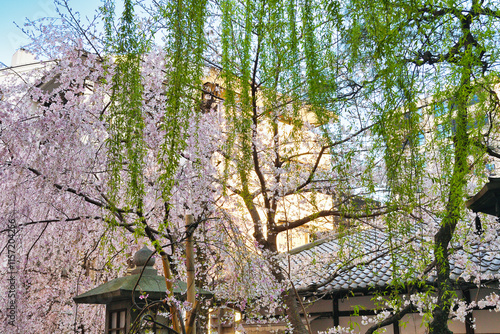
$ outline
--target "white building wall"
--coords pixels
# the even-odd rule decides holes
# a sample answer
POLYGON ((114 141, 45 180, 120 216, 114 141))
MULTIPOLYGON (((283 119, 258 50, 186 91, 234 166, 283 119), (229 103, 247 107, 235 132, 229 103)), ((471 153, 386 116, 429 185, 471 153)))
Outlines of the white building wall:
MULTIPOLYGON (((475 319, 475 334, 500 334, 500 313, 493 310, 476 310, 472 312, 475 319)), ((307 312, 312 314, 322 312, 323 316, 311 321, 311 326, 314 333, 325 331, 333 327, 333 317, 327 318, 328 314, 333 312, 333 300, 322 299, 307 307, 307 312)), ((405 315, 399 324, 399 334, 427 334, 428 330, 423 321, 423 316, 417 313, 405 315)), ((367 310, 374 309, 376 304, 371 300, 373 296, 356 296, 339 300, 339 311, 353 311, 356 306, 360 306, 360 310, 364 309, 367 310)), ((359 316, 348 316, 339 318, 339 326, 353 329, 355 333, 365 333, 370 325, 363 325, 363 317, 359 316)), ((466 325, 462 322, 458 320, 453 320, 448 323, 449 329, 455 334, 466 334, 466 325)), ((488 289, 484 288, 480 290, 471 290, 471 299, 477 298, 481 299, 495 291, 495 289, 488 289)), ((385 326, 385 333, 390 334, 394 334, 393 325, 385 326)), ((368 319, 374 317, 369 315, 368 319)), ((457 294, 460 297, 459 291, 457 294)))

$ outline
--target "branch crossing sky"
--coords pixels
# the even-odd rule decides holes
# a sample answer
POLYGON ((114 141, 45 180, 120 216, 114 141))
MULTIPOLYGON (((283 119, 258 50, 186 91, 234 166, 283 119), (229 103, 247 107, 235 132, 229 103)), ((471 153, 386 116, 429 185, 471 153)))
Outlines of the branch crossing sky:
MULTIPOLYGON (((58 17, 53 0, 0 0, 0 62, 10 67, 12 56, 16 50, 29 43, 29 39, 16 25, 23 28, 26 19, 33 20, 39 19, 45 17, 58 17)), ((85 22, 85 17, 93 17, 94 13, 102 3, 101 0, 69 0, 70 7, 79 12, 83 21, 85 22)), ((1 63, 0 68, 4 67, 1 63)))

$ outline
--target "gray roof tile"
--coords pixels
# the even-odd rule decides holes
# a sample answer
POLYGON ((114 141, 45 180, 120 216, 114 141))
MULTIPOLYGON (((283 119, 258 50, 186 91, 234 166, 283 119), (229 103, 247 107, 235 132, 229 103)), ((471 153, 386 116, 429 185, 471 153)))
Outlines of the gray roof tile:
MULTIPOLYGON (((386 247, 387 235, 383 232, 372 229, 357 232, 347 236, 343 240, 333 239, 314 245, 298 252, 291 252, 292 261, 298 265, 305 262, 310 263, 315 255, 334 253, 340 249, 364 261, 371 261, 366 265, 359 265, 339 271, 339 275, 329 282, 325 281, 330 278, 325 273, 336 273, 340 264, 330 261, 323 269, 323 275, 316 275, 317 280, 312 283, 318 287, 316 291, 327 292, 333 292, 341 290, 348 290, 371 287, 382 288, 392 283, 393 270, 392 259, 389 254, 383 254, 387 251, 386 247)), ((480 265, 482 274, 499 275, 500 263, 500 254, 493 252, 478 251, 477 245, 471 245, 473 253, 468 260, 480 265)), ((395 275, 399 278, 403 278, 405 267, 411 267, 405 261, 411 261, 416 259, 405 256, 404 248, 409 242, 401 242, 399 246, 403 256, 395 256, 402 268, 395 275)), ((451 278, 455 280, 460 279, 464 269, 462 265, 456 265, 451 258, 451 278)), ((432 283, 436 278, 432 275, 427 280, 432 283)), ((464 254, 461 250, 456 254, 464 254)))

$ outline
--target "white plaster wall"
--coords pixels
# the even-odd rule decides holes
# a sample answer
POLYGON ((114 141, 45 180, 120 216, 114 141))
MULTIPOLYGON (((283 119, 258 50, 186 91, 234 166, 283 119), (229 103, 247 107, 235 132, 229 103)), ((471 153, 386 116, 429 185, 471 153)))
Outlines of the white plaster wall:
MULTIPOLYGON (((344 317, 340 318, 340 320, 339 325, 343 327, 349 327, 351 326, 354 330, 355 333, 359 333, 361 334, 366 332, 370 327, 370 325, 362 325, 362 317, 360 316, 354 316, 350 317, 344 317)), ((389 325, 389 326, 384 327, 386 331, 384 332, 387 334, 394 334, 393 329, 393 325, 389 325)))
POLYGON ((322 318, 320 319, 319 319, 311 321, 311 329, 313 333, 316 333, 320 331, 325 331, 329 328, 333 327, 333 321, 332 319, 322 318))
POLYGON ((361 305, 366 309, 370 310, 371 309, 375 309, 375 305, 373 301, 371 300, 374 296, 356 296, 352 297, 347 297, 343 299, 339 300, 339 311, 353 311, 355 307, 361 305))
POLYGON ((308 313, 321 312, 332 312, 333 308, 333 301, 324 299, 326 300, 321 299, 323 300, 319 300, 308 306, 306 304, 305 306, 308 313))
POLYGON ((473 312, 473 316, 475 319, 475 326, 476 324, 475 334, 500 334, 500 312, 496 312, 493 310, 479 310, 473 312))

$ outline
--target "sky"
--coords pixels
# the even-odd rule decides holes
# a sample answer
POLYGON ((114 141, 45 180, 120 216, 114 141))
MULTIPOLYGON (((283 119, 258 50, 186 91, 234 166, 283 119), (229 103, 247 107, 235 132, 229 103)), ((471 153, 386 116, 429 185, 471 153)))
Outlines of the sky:
MULTIPOLYGON (((12 56, 16 50, 27 44, 29 41, 22 31, 14 24, 16 23, 22 27, 27 19, 34 20, 45 17, 58 17, 53 0, 0 0, 0 62, 10 67, 12 56)), ((80 13, 81 18, 88 17, 93 17, 95 12, 101 4, 101 0, 68 0, 71 7, 80 13)), ((3 67, 0 63, 0 68, 3 67)))

